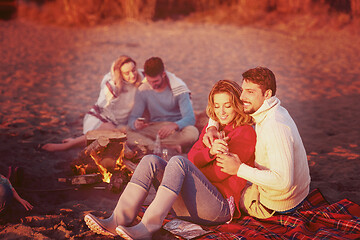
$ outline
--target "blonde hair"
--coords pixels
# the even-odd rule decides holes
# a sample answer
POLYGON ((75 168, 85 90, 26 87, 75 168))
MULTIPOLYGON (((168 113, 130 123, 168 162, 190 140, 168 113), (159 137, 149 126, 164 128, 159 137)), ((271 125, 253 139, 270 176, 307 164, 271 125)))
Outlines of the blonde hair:
MULTIPOLYGON (((114 61, 111 67, 111 72, 113 76, 114 76, 117 71, 119 73, 120 80, 120 88, 122 87, 122 83, 125 82, 121 71, 121 67, 125 64, 131 62, 135 65, 135 69, 136 67, 136 62, 130 57, 126 55, 121 55, 121 56, 117 58, 118 59, 114 61)), ((134 84, 135 86, 139 86, 141 83, 141 77, 139 73, 137 71, 137 78, 135 83, 134 84)))
POLYGON ((218 118, 215 113, 214 95, 220 93, 228 93, 231 98, 231 104, 237 114, 236 113, 235 117, 233 121, 234 128, 243 125, 252 125, 253 121, 252 117, 244 112, 243 108, 243 104, 241 100, 240 101, 240 96, 242 91, 240 86, 234 81, 230 80, 220 80, 214 85, 209 94, 208 99, 208 104, 206 110, 208 117, 218 122, 220 122, 218 118))

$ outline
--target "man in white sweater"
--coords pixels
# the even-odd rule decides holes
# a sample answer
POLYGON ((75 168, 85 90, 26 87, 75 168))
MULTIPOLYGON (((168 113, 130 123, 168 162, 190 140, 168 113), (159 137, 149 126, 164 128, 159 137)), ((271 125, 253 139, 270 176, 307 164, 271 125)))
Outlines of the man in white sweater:
MULTIPOLYGON (((218 166, 222 167, 223 172, 243 178, 249 181, 248 187, 244 190, 240 203, 242 210, 252 216, 259 218, 267 218, 276 213, 289 213, 297 209, 309 193, 310 179, 309 169, 305 149, 296 125, 286 109, 280 106, 280 100, 275 96, 276 90, 276 82, 275 77, 271 70, 263 67, 259 67, 249 70, 243 73, 242 93, 240 97, 244 104, 244 111, 252 116, 255 121, 255 128, 257 136, 257 140, 255 154, 255 168, 242 163, 238 156, 234 154, 219 154, 217 160, 218 166)), ((217 136, 217 126, 210 119, 206 136, 203 142, 209 147, 217 136)))

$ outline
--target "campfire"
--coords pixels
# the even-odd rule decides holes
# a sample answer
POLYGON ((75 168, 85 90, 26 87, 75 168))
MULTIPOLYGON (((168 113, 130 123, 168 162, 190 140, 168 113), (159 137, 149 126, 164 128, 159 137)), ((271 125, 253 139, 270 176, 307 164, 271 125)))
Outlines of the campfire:
POLYGON ((136 166, 136 164, 128 160, 124 159, 124 152, 125 148, 126 134, 119 130, 95 130, 86 133, 87 145, 81 152, 79 156, 72 165, 73 171, 75 175, 70 182, 75 185, 80 184, 94 184, 103 182, 108 184, 108 188, 114 191, 120 191, 123 186, 129 181, 136 166))

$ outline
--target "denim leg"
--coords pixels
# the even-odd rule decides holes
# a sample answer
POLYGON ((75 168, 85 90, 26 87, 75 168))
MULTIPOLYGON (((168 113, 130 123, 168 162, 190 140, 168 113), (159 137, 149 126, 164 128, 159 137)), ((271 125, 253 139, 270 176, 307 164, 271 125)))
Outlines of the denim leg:
POLYGON ((0 184, 0 213, 3 212, 10 203, 13 197, 13 195, 11 187, 7 184, 0 184))
POLYGON ((175 192, 179 196, 173 206, 173 209, 178 218, 179 218, 199 224, 208 225, 215 225, 224 223, 231 219, 229 205, 227 201, 217 189, 194 164, 190 162, 187 158, 180 156, 174 156, 169 161, 165 169, 161 185, 175 192))
POLYGON ((131 182, 136 184, 142 187, 146 190, 149 191, 149 190, 152 184, 156 189, 158 188, 163 177, 164 172, 167 162, 159 157, 155 155, 145 155, 141 160, 136 168, 130 181, 131 182))
POLYGON ((168 163, 156 155, 146 155, 140 162, 136 168, 130 182, 134 183, 142 187, 148 191, 152 184, 157 188, 161 185, 173 191, 179 196, 173 206, 173 209, 177 217, 189 221, 199 224, 208 225, 216 225, 224 223, 231 219, 228 202, 217 189, 194 164, 190 162, 187 158, 180 156, 175 156, 170 159, 168 163))

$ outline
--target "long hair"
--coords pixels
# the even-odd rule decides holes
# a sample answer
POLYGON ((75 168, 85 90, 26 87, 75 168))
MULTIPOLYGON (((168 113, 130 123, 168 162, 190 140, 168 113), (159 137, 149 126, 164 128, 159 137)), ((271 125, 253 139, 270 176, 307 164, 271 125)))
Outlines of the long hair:
POLYGON ((206 110, 208 117, 220 123, 218 118, 215 113, 214 95, 220 93, 228 93, 231 98, 231 102, 232 106, 237 114, 236 113, 235 117, 233 121, 234 128, 243 125, 252 125, 253 121, 252 117, 244 112, 243 108, 243 104, 241 100, 240 101, 240 96, 242 91, 240 86, 234 81, 230 80, 220 80, 214 85, 209 94, 208 99, 208 104, 206 110))
MULTIPOLYGON (((120 79, 121 80, 119 84, 120 84, 119 88, 121 89, 125 81, 122 74, 121 69, 122 66, 127 63, 131 62, 135 65, 135 69, 137 65, 135 61, 130 57, 126 55, 121 55, 121 56, 117 58, 118 59, 114 61, 111 67, 111 73, 114 75, 118 75, 120 79)), ((135 86, 139 86, 141 83, 141 77, 139 73, 137 72, 137 78, 135 83, 134 84, 135 86)), ((137 71, 137 69, 135 70, 137 71)))

